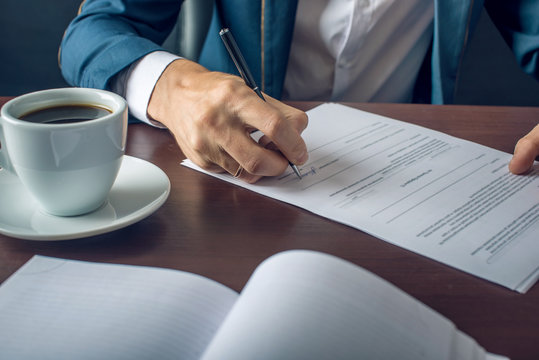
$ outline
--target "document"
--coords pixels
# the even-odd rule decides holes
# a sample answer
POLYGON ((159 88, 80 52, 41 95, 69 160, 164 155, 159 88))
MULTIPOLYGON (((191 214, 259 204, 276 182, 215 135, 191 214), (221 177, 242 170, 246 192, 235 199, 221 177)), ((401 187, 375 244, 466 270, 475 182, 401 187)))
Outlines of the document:
MULTIPOLYGON (((304 179, 298 180, 290 169, 280 177, 265 178, 255 184, 247 184, 227 174, 208 174, 264 195, 298 206, 319 215, 364 231, 391 243, 522 293, 526 292, 539 278, 539 164, 528 175, 513 175, 507 170, 511 155, 506 153, 422 127, 329 102, 308 111, 309 125, 303 134, 310 156, 309 161, 300 168, 304 179)), ((188 160, 184 160, 183 165, 203 171, 188 160)))
POLYGON ((262 360, 313 359, 442 359, 447 360, 470 359, 479 360, 508 358, 487 353, 475 340, 459 330, 446 318, 379 277, 353 264, 329 255, 312 251, 296 250, 276 254, 259 265, 240 294, 210 279, 194 274, 176 270, 127 265, 94 263, 35 256, 0 286, 0 359, 204 359, 262 360))

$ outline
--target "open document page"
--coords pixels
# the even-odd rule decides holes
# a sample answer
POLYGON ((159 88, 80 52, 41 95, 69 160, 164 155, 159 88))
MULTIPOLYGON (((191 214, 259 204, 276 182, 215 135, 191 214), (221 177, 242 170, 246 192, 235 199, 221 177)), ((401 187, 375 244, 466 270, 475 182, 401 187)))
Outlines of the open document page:
POLYGON ((214 335, 222 321, 239 295, 223 285, 198 275, 174 270, 136 266, 92 263, 35 256, 0 286, 0 359, 176 359, 198 359, 214 335))
POLYGON ((204 354, 203 360, 294 359, 399 359, 403 360, 434 359, 444 360, 457 359, 490 359, 489 355, 470 337, 456 329, 453 323, 391 284, 359 267, 333 256, 310 251, 296 250, 277 254, 259 265, 204 354))
MULTIPOLYGON (((425 128, 336 104, 324 104, 308 112, 310 124, 303 134, 310 156, 308 163, 300 168, 304 179, 298 180, 290 169, 280 177, 266 178, 255 184, 247 184, 227 174, 215 174, 211 175, 273 198, 290 203, 320 215, 364 231, 394 244, 523 293, 536 282, 539 274, 539 166, 527 175, 512 175, 508 170, 509 154, 425 128)), ((184 165, 204 171, 186 159, 184 165)))

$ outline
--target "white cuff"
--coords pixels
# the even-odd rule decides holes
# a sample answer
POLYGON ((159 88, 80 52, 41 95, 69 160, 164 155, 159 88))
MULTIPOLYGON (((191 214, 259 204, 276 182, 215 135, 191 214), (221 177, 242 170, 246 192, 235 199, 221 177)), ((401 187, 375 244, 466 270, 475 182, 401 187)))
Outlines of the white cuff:
POLYGON ((128 105, 130 113, 138 119, 154 126, 160 127, 164 127, 162 124, 149 118, 147 114, 147 108, 154 88, 161 75, 168 65, 173 61, 180 58, 176 55, 163 51, 157 51, 148 54, 135 63, 133 63, 129 69, 126 80, 125 95, 128 105))

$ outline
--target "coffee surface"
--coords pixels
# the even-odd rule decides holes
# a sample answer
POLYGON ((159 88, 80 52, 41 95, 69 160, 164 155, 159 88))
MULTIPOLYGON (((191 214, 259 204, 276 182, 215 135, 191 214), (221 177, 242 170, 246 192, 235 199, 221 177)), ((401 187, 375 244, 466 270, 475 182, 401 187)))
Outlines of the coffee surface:
POLYGON ((106 108, 93 105, 64 105, 60 106, 45 108, 30 112, 21 116, 19 119, 35 123, 57 124, 74 123, 96 119, 102 117, 111 113, 111 110, 106 108))

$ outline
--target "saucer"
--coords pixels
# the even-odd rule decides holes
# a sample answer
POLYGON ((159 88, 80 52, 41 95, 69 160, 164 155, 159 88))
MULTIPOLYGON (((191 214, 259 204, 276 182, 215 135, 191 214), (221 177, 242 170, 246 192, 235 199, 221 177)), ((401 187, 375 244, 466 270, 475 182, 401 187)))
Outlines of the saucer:
POLYGON ((0 168, 0 233, 11 237, 30 240, 45 240, 49 241, 74 239, 96 235, 122 228, 141 220, 156 211, 166 200, 170 191, 170 182, 166 174, 158 167, 146 161, 125 155, 120 170, 106 202, 98 209, 90 213, 78 216, 68 217, 63 217, 51 215, 40 210, 38 204, 24 188, 17 177, 0 168))

